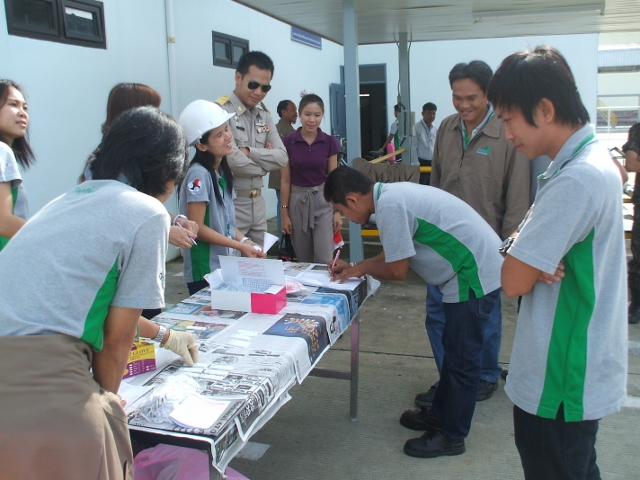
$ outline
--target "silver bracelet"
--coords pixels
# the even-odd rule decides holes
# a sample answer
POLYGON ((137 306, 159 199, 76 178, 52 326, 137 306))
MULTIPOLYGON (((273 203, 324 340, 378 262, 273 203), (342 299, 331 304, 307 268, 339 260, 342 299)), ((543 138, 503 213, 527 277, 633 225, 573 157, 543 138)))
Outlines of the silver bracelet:
POLYGON ((183 219, 188 220, 188 219, 185 215, 179 214, 175 216, 171 224, 171 225, 176 226, 178 226, 178 219, 182 218, 183 219))
POLYGON ((354 267, 356 266, 356 262, 350 262, 350 267, 354 267))
POLYGON ((250 238, 245 236, 246 237, 243 237, 240 241, 240 243, 243 243, 247 241, 250 241, 250 238))
POLYGON ((159 326, 159 330, 157 334, 153 340, 158 342, 161 343, 167 331, 166 327, 165 327, 161 325, 159 326))

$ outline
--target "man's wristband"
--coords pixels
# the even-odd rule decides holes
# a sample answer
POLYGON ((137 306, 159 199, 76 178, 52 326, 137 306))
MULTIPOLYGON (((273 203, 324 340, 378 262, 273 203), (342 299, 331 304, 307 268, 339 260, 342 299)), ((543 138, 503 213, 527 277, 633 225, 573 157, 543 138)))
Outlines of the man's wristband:
POLYGON ((240 243, 245 243, 246 241, 250 241, 250 238, 245 236, 246 237, 243 237, 240 241, 240 243))
POLYGON ((505 258, 508 252, 508 251, 511 247, 515 239, 514 237, 509 237, 504 240, 499 248, 499 253, 505 258))
POLYGON ((179 214, 175 216, 171 224, 171 225, 176 226, 181 225, 179 224, 178 223, 178 219, 183 219, 188 220, 188 219, 185 215, 179 214))
POLYGON ((350 262, 350 267, 354 267, 358 264, 356 262, 350 262))

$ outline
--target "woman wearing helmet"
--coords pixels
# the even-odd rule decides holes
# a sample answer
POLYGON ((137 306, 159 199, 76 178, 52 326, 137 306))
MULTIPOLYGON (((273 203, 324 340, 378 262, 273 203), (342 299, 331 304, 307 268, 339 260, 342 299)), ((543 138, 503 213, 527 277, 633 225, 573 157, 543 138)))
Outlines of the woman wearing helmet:
POLYGON ((205 275, 220 267, 218 256, 241 254, 248 257, 264 258, 264 254, 258 245, 242 235, 236 227, 234 204, 233 176, 225 156, 233 151, 233 138, 226 121, 235 114, 228 113, 215 103, 203 100, 196 100, 187 106, 180 116, 180 121, 189 145, 195 147, 195 153, 186 176, 180 187, 179 196, 179 211, 189 219, 196 222, 199 227, 197 239, 198 243, 188 250, 183 251, 184 257, 184 276, 191 295, 208 286, 205 275))

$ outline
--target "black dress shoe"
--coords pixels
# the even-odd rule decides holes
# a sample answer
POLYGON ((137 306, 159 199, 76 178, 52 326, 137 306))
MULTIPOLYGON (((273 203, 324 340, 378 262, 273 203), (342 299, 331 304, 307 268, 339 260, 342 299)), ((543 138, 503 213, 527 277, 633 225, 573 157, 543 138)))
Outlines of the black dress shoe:
POLYGON ((404 446, 404 452, 408 455, 415 457, 428 458, 432 458, 446 455, 450 456, 455 455, 460 455, 466 451, 464 439, 453 441, 449 440, 439 431, 427 432, 420 437, 407 440, 404 446))
POLYGON ((478 393, 477 397, 477 401, 483 401, 489 399, 498 388, 498 382, 490 382, 481 379, 479 385, 478 393))
POLYGON ((434 417, 429 409, 423 408, 419 409, 415 409, 405 410, 400 417, 400 424, 407 428, 414 430, 422 430, 433 431, 437 430, 439 424, 438 420, 434 417))
POLYGON ((629 305, 628 310, 628 323, 631 324, 636 324, 640 322, 640 303, 635 303, 633 302, 629 305))
POLYGON ((421 408, 427 408, 432 406, 437 386, 434 385, 429 388, 429 391, 417 394, 414 400, 415 405, 421 408))

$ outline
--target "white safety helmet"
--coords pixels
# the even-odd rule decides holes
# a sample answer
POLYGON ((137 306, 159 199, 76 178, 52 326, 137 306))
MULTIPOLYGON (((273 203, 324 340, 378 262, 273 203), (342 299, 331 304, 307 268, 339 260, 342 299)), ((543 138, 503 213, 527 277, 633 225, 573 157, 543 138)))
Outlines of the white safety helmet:
POLYGON ((229 113, 217 104, 209 101, 199 99, 192 102, 184 109, 179 118, 179 122, 184 132, 189 146, 192 146, 200 140, 205 133, 223 124, 235 114, 229 113))

